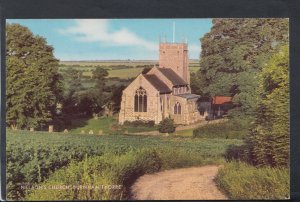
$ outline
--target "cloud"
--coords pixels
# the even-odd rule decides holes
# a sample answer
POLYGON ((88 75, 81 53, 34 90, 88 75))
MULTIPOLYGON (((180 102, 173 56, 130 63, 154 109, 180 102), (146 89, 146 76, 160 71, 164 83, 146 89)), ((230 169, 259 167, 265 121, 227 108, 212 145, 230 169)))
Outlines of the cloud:
POLYGON ((152 51, 157 50, 157 44, 146 40, 140 37, 126 28, 122 28, 118 30, 113 30, 109 29, 109 20, 103 19, 81 19, 79 20, 75 20, 75 25, 59 30, 60 33, 72 36, 76 38, 76 40, 84 42, 99 42, 105 45, 110 46, 116 46, 114 45, 123 46, 138 46, 146 49, 152 51))

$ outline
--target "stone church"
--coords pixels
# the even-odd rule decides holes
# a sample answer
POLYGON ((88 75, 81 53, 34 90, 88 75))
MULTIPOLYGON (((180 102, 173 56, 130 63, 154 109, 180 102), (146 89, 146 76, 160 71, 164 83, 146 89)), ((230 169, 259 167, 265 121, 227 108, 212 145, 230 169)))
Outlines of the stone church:
POLYGON ((188 43, 159 43, 159 64, 145 74, 140 74, 127 88, 123 90, 120 113, 119 114, 119 123, 122 124, 126 121, 134 121, 138 120, 149 121, 154 121, 156 125, 165 118, 170 118, 174 119, 175 124, 187 125, 205 119, 206 113, 200 113, 198 103, 200 96, 191 93, 188 51, 188 43))

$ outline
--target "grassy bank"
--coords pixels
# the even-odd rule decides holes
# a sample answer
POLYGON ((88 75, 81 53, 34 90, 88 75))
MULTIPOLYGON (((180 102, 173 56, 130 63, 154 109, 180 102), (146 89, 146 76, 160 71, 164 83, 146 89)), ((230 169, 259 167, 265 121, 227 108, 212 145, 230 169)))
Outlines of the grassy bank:
POLYGON ((232 162, 230 163, 226 163, 224 168, 219 171, 216 181, 218 186, 222 190, 228 195, 230 199, 285 199, 289 198, 289 191, 290 187, 289 180, 289 170, 286 168, 272 168, 268 167, 258 168, 252 166, 245 163, 237 162, 232 162))

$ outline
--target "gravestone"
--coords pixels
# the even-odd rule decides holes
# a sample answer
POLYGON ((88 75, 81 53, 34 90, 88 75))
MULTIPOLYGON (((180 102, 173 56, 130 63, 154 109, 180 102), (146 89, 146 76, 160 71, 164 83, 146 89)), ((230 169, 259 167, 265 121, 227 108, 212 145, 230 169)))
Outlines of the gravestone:
POLYGON ((64 133, 68 133, 68 129, 66 129, 65 128, 64 133))
POLYGON ((53 132, 53 125, 49 125, 49 127, 48 132, 51 133, 53 132))
POLYGON ((101 135, 103 135, 103 130, 99 130, 98 134, 101 135))
POLYGON ((90 129, 89 134, 94 134, 93 130, 91 130, 90 129))
POLYGON ((30 128, 30 132, 34 132, 34 128, 30 128))

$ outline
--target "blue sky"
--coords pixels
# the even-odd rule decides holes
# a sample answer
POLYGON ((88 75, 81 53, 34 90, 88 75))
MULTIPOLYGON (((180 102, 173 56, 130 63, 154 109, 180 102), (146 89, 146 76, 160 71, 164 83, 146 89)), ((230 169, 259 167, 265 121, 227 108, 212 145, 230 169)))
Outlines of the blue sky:
POLYGON ((212 19, 76 19, 13 19, 9 19, 7 23, 18 23, 27 27, 35 34, 45 37, 49 45, 54 46, 54 53, 55 57, 61 60, 125 60, 129 59, 134 60, 139 60, 143 59, 150 60, 158 60, 158 50, 159 36, 166 37, 168 42, 172 42, 173 34, 173 22, 175 22, 175 42, 181 42, 184 36, 187 38, 189 46, 189 55, 191 59, 195 59, 199 58, 200 52, 200 39, 205 33, 209 32, 212 26, 212 19))

